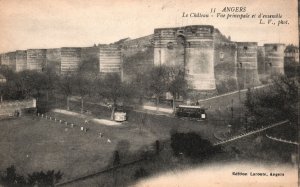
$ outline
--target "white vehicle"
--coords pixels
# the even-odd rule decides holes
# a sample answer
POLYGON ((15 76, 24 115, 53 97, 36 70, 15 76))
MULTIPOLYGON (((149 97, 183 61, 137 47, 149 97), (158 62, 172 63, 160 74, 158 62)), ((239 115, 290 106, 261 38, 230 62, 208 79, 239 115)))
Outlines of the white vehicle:
POLYGON ((118 112, 120 111, 114 113, 114 120, 118 122, 121 122, 126 121, 126 114, 127 116, 126 112, 118 112))

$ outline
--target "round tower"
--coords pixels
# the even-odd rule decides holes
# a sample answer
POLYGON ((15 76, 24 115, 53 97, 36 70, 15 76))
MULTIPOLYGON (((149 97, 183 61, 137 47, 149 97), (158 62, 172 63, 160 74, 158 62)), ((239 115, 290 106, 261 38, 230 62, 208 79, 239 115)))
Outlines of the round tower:
POLYGON ((182 28, 161 28, 159 29, 155 29, 154 32, 154 65, 158 65, 175 66, 182 68, 184 67, 185 54, 185 50, 184 48, 185 44, 185 40, 184 31, 182 28))
POLYGON ((280 74, 284 74, 284 56, 285 44, 279 43, 272 43, 268 44, 264 44, 265 58, 264 64, 265 72, 269 77, 272 77, 280 74))
POLYGON ((237 75, 239 87, 241 89, 243 89, 255 86, 260 84, 260 83, 258 75, 257 56, 257 43, 255 42, 237 42, 237 75))
POLYGON ((185 27, 186 48, 185 49, 185 65, 186 77, 190 85, 190 88, 194 90, 209 91, 215 90, 216 88, 214 72, 214 41, 213 39, 214 27, 209 25, 197 25, 193 26, 189 26, 185 27))

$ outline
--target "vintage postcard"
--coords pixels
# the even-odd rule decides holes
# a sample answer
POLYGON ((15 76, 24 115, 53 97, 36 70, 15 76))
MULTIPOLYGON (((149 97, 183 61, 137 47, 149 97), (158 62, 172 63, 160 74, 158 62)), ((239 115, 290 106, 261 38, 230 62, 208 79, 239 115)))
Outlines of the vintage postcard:
POLYGON ((299 37, 299 0, 275 0, 269 1, 247 0, 65 0, 0 0, 0 186, 17 187, 21 186, 112 187, 266 187, 299 187, 299 158, 300 88, 299 37))

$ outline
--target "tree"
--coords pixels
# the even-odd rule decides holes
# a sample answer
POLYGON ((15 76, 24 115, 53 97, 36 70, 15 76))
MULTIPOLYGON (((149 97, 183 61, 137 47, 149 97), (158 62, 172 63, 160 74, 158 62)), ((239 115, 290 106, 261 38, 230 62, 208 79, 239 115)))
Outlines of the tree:
POLYGON ((0 83, 0 102, 4 101, 3 100, 3 96, 6 90, 6 78, 2 75, 0 73, 0 80, 1 78, 0 83))
POLYGON ((121 79, 120 75, 116 73, 111 73, 113 74, 107 74, 104 78, 104 79, 99 82, 98 83, 98 94, 112 102, 112 107, 111 120, 113 120, 116 107, 117 107, 117 102, 119 101, 123 101, 123 103, 125 99, 130 99, 132 95, 132 90, 131 85, 125 82, 122 82, 121 79))
POLYGON ((162 95, 168 91, 169 75, 169 73, 167 67, 163 66, 156 66, 158 67, 154 67, 149 73, 147 78, 148 78, 147 90, 150 95, 155 97, 156 98, 156 102, 157 110, 158 110, 159 99, 162 95))
POLYGON ((27 178, 23 176, 16 173, 16 167, 12 165, 6 169, 6 174, 5 176, 1 176, 0 181, 1 184, 4 184, 4 186, 18 187, 19 186, 33 186, 36 184, 39 186, 53 186, 62 179, 63 173, 59 172, 61 171, 56 172, 53 170, 49 170, 46 172, 42 171, 38 172, 34 172, 30 174, 28 174, 27 178))
POLYGON ((247 108, 247 112, 248 116, 252 116, 252 117, 258 126, 265 123, 275 122, 279 120, 289 119, 292 122, 296 123, 297 119, 297 106, 299 102, 298 91, 300 83, 299 78, 288 78, 285 76, 281 76, 273 79, 273 84, 268 88, 256 91, 248 89, 246 97, 245 106, 247 108))
POLYGON ((141 112, 140 114, 139 112, 139 133, 141 134, 142 133, 142 129, 145 125, 147 121, 147 114, 141 112))
POLYGON ((184 75, 184 70, 179 69, 179 70, 174 72, 174 71, 171 70, 171 72, 173 72, 171 76, 170 75, 171 80, 169 86, 169 91, 172 95, 173 97, 172 102, 173 110, 175 110, 175 101, 176 97, 181 96, 185 96, 188 88, 187 80, 186 82, 184 75))
POLYGON ((45 77, 45 81, 44 86, 45 84, 46 98, 47 102, 49 98, 49 92, 51 93, 53 92, 55 88, 55 84, 59 81, 59 78, 55 71, 55 67, 47 66, 44 71, 45 77))
POLYGON ((19 73, 17 79, 15 80, 18 87, 22 93, 25 98, 28 98, 33 97, 37 99, 38 100, 42 94, 42 92, 46 90, 46 82, 47 82, 45 74, 30 70, 26 70, 19 73))
POLYGON ((70 72, 66 73, 67 74, 61 76, 58 84, 58 89, 60 92, 61 93, 65 96, 66 96, 67 106, 67 110, 69 110, 70 109, 69 104, 69 98, 71 95, 74 89, 74 74, 71 72, 70 72))
POLYGON ((75 77, 75 83, 74 88, 75 92, 79 94, 80 95, 81 103, 81 113, 83 113, 83 107, 84 97, 87 97, 85 96, 90 95, 90 86, 91 82, 87 79, 89 78, 84 77, 83 74, 79 73, 77 73, 77 75, 75 77))
POLYGON ((81 101, 81 113, 83 113, 83 108, 84 98, 87 96, 91 96, 94 92, 96 78, 97 78, 98 70, 95 62, 97 62, 96 59, 92 59, 94 58, 83 61, 84 62, 80 63, 75 75, 74 80, 75 78, 74 90, 76 93, 80 95, 81 101))
POLYGON ((143 99, 146 94, 147 94, 146 90, 147 90, 148 77, 144 75, 146 74, 145 73, 137 72, 133 79, 133 81, 131 82, 134 93, 133 91, 134 96, 138 98, 139 105, 143 103, 143 99))
POLYGON ((22 176, 16 173, 16 169, 14 165, 11 166, 6 169, 6 176, 1 176, 1 180, 3 184, 4 183, 5 186, 22 186, 26 185, 26 179, 22 176))
POLYGON ((199 135, 193 132, 189 132, 191 133, 175 133, 171 135, 171 147, 175 156, 180 156, 178 155, 182 154, 193 159, 197 159, 202 160, 211 156, 216 153, 221 152, 220 147, 214 147, 208 140, 204 139, 199 135))
POLYGON ((0 82, 0 102, 4 101, 3 100, 3 98, 4 94, 8 91, 7 83, 9 77, 10 78, 13 74, 14 76, 14 72, 11 71, 7 66, 1 65, 0 66, 0 79, 3 79, 0 82))
POLYGON ((60 171, 56 172, 53 170, 49 170, 46 172, 41 171, 39 172, 33 172, 32 174, 28 174, 28 182, 26 182, 30 185, 33 185, 38 184, 40 186, 52 186, 60 180, 61 180, 63 174, 60 171))

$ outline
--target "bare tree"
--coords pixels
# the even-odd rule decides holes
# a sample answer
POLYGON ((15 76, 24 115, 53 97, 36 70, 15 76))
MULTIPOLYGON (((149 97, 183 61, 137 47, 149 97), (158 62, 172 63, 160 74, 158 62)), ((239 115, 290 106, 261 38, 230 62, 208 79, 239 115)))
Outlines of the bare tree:
POLYGON ((131 87, 128 83, 124 82, 121 81, 121 78, 119 74, 115 73, 109 73, 111 74, 107 74, 101 82, 100 84, 101 84, 100 88, 98 91, 99 94, 103 97, 107 99, 112 102, 112 104, 111 111, 112 109, 111 116, 111 120, 113 120, 116 107, 117 107, 117 102, 119 101, 123 101, 126 99, 130 99, 132 91, 131 87))
POLYGON ((63 94, 65 97, 66 95, 67 106, 67 110, 69 110, 70 109, 69 104, 69 98, 73 92, 74 88, 74 74, 71 72, 67 72, 67 73, 61 76, 58 85, 59 92, 63 94))
POLYGON ((157 110, 158 110, 159 99, 162 95, 168 91, 169 74, 167 68, 164 66, 156 66, 158 67, 154 67, 149 73, 147 79, 148 77, 148 85, 147 83, 148 90, 151 96, 153 96, 156 98, 156 102, 157 110))
POLYGON ((47 66, 44 71, 45 76, 46 80, 44 84, 45 85, 46 97, 47 102, 49 99, 49 93, 52 93, 54 91, 55 87, 55 82, 56 84, 59 80, 59 78, 55 71, 54 67, 51 67, 47 66))
POLYGON ((174 70, 170 69, 170 74, 169 72, 170 77, 169 77, 170 79, 168 87, 168 91, 172 94, 172 107, 174 111, 175 109, 175 101, 177 97, 181 96, 185 96, 188 88, 188 85, 186 80, 184 76, 184 70, 178 69, 174 70))

